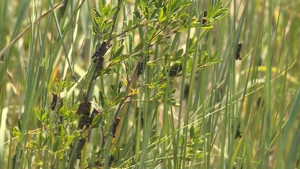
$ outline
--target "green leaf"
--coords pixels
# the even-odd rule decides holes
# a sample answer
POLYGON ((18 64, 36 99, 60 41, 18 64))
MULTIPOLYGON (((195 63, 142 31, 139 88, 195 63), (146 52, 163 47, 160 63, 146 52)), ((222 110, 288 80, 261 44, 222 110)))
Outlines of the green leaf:
POLYGON ((101 26, 101 30, 104 30, 111 27, 113 23, 113 20, 109 20, 104 23, 104 19, 102 24, 101 22, 102 28, 101 26))
POLYGON ((66 117, 66 119, 70 117, 71 114, 72 116, 72 111, 69 110, 65 112, 64 117, 65 119, 66 117))
POLYGON ((162 18, 164 14, 163 8, 159 8, 159 12, 158 19, 160 23, 162 20, 162 18))
POLYGON ((22 131, 22 123, 19 117, 17 121, 19 131, 22 131))
POLYGON ((118 103, 122 100, 125 99, 125 98, 127 94, 127 92, 125 91, 124 91, 120 92, 120 93, 115 100, 116 100, 117 104, 118 103))
POLYGON ((95 128, 99 127, 102 121, 102 115, 96 115, 93 119, 91 126, 91 128, 95 128))
POLYGON ((210 60, 211 61, 216 61, 219 56, 219 50, 218 48, 212 56, 210 60))
POLYGON ((59 109, 59 114, 60 116, 64 116, 66 112, 67 110, 68 112, 68 108, 66 106, 62 106, 60 110, 59 109))
POLYGON ((134 16, 139 20, 141 19, 141 14, 140 16, 139 10, 138 12, 137 10, 133 12, 134 16))
MULTIPOLYGON (((48 137, 47 135, 41 147, 44 147, 47 143, 49 139, 49 135, 48 137)), ((41 138, 41 137, 40 136, 40 138, 41 138)))
POLYGON ((180 103, 176 102, 176 100, 174 99, 171 100, 171 105, 176 107, 180 107, 180 103))
POLYGON ((134 51, 138 51, 138 50, 142 49, 143 45, 142 41, 141 43, 140 41, 136 46, 134 50, 134 51))
POLYGON ((212 17, 215 21, 218 20, 222 19, 224 17, 228 14, 228 9, 227 8, 223 8, 219 10, 217 14, 213 17, 212 17))
POLYGON ((102 90, 100 90, 99 93, 99 98, 101 107, 105 107, 106 106, 105 103, 105 98, 104 94, 102 90))
POLYGON ((105 75, 110 75, 112 73, 110 72, 114 72, 114 68, 110 68, 106 69, 103 73, 105 75))
POLYGON ((195 131, 194 126, 191 126, 190 131, 190 138, 193 138, 195 133, 195 131))
POLYGON ((154 10, 149 13, 151 13, 150 18, 150 20, 155 19, 156 20, 157 19, 157 15, 158 11, 159 10, 155 9, 154 10))
POLYGON ((113 64, 119 62, 122 58, 122 56, 120 55, 116 57, 112 60, 111 59, 111 64, 113 64))
POLYGON ((71 111, 77 111, 78 107, 79 107, 79 103, 75 104, 74 104, 71 109, 71 111))
POLYGON ((163 35, 159 34, 157 37, 157 43, 161 42, 163 38, 163 35))
POLYGON ((202 29, 212 29, 214 27, 210 24, 202 24, 202 29))
POLYGON ((38 148, 39 147, 37 142, 35 141, 30 141, 29 144, 30 147, 33 148, 38 148))
POLYGON ((178 0, 174 0, 176 1, 172 1, 174 2, 172 3, 170 8, 172 13, 173 13, 179 9, 181 7, 179 2, 181 1, 178 0))
POLYGON ((117 94, 117 89, 115 85, 110 85, 111 90, 110 91, 112 96, 116 96, 117 94))
POLYGON ((134 21, 130 20, 129 19, 128 23, 127 27, 128 25, 127 29, 130 28, 132 28, 133 22, 134 21))
POLYGON ((46 113, 42 115, 42 119, 41 122, 44 123, 47 118, 48 120, 48 113, 46 113))
POLYGON ((191 71, 193 64, 193 59, 189 59, 187 64, 186 73, 187 74, 191 71))
POLYGON ((145 10, 144 13, 145 17, 148 18, 149 18, 149 14, 151 13, 148 7, 146 5, 144 9, 145 10))
POLYGON ((40 120, 41 122, 41 115, 40 111, 36 108, 35 107, 34 112, 35 114, 39 121, 40 120))
POLYGON ((206 51, 204 51, 201 57, 200 61, 201 63, 208 60, 206 60, 208 57, 208 55, 206 51))
POLYGON ((98 6, 100 11, 102 14, 103 17, 104 15, 104 10, 105 10, 102 3, 102 0, 99 0, 98 2, 98 6))
POLYGON ((118 94, 119 94, 122 87, 122 83, 120 82, 119 81, 118 88, 118 94))
POLYGON ((213 8, 211 12, 208 12, 207 18, 208 17, 209 18, 213 18, 215 16, 222 6, 223 2, 221 1, 219 1, 213 8))
POLYGON ((175 55, 175 61, 177 58, 181 58, 181 57, 183 53, 183 49, 181 49, 177 51, 175 55))
POLYGON ((150 29, 149 27, 148 33, 147 37, 148 35, 148 39, 151 39, 153 37, 157 30, 156 29, 151 27, 150 29))
POLYGON ((95 17, 101 17, 101 14, 94 8, 92 9, 95 15, 95 17))
POLYGON ((65 145, 64 144, 64 149, 65 151, 68 147, 73 141, 75 137, 76 136, 70 135, 65 136, 67 137, 67 141, 65 145))
POLYGON ((118 48, 114 55, 114 58, 118 56, 120 56, 120 55, 122 52, 124 48, 123 44, 120 48, 118 48))
POLYGON ((219 63, 223 61, 221 58, 220 60, 216 60, 209 63, 209 65, 213 65, 219 63))
POLYGON ((143 42, 144 40, 144 32, 143 28, 139 23, 138 26, 139 34, 140 38, 140 42, 143 42))
POLYGON ((54 153, 58 151, 59 149, 59 144, 60 146, 59 142, 60 144, 60 139, 58 138, 56 138, 55 141, 53 148, 53 151, 54 153))
POLYGON ((213 1, 211 0, 209 0, 207 8, 207 12, 210 13, 213 7, 212 4, 213 6, 213 1))
POLYGON ((111 5, 110 4, 106 4, 108 5, 104 7, 104 12, 105 16, 107 16, 111 15, 112 11, 111 5))

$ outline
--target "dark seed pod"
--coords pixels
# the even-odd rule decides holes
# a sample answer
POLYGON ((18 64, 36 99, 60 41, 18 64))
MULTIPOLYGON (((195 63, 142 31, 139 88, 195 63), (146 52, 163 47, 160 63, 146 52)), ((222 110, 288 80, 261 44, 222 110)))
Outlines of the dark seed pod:
POLYGON ((82 115, 80 119, 79 120, 78 129, 83 129, 86 125, 87 129, 90 125, 90 115, 91 103, 87 101, 86 101, 82 103, 81 103, 78 108, 76 113, 79 115, 82 115))
MULTIPOLYGON (((138 72, 137 76, 141 75, 143 72, 145 68, 144 66, 144 62, 148 61, 146 59, 145 57, 143 60, 143 61, 138 62, 137 68, 138 66, 138 70, 137 74, 138 72)), ((151 56, 148 56, 148 60, 149 58, 151 56)))
POLYGON ((96 58, 103 57, 107 51, 108 50, 107 46, 108 46, 106 42, 104 40, 101 45, 96 51, 93 55, 92 58, 96 58))
POLYGON ((82 114, 89 115, 90 113, 91 107, 91 103, 87 101, 86 101, 82 103, 81 102, 76 112, 78 115, 82 114))
POLYGON ((188 98, 188 97, 190 90, 190 85, 188 84, 186 84, 184 88, 184 98, 188 98))
POLYGON ((115 138, 115 134, 117 129, 117 127, 120 121, 120 118, 116 118, 113 122, 113 126, 112 131, 113 138, 115 138))
POLYGON ((95 65, 96 63, 96 68, 102 70, 103 68, 104 58, 102 57, 98 57, 100 58, 95 58, 93 62, 94 62, 95 65))
POLYGON ((264 99, 260 96, 257 100, 256 103, 257 109, 262 108, 263 110, 265 103, 264 99))
POLYGON ((94 58, 94 64, 96 64, 96 68, 100 70, 104 69, 103 68, 104 57, 103 59, 103 57, 107 51, 108 50, 108 46, 107 42, 103 41, 101 45, 93 55, 92 58, 94 58))
POLYGON ((112 164, 114 160, 114 157, 115 156, 111 155, 109 161, 109 163, 108 163, 110 167, 111 165, 112 164))
POLYGON ((17 155, 17 153, 13 155, 12 162, 12 168, 15 168, 16 161, 17 155))
POLYGON ((50 106, 51 110, 55 110, 56 105, 57 101, 57 97, 58 99, 57 94, 53 93, 52 94, 53 96, 52 101, 50 106))
POLYGON ((205 24, 207 21, 206 17, 207 15, 207 11, 205 10, 203 15, 202 24, 205 24))
POLYGON ((138 66, 137 64, 138 69, 137 76, 141 75, 143 71, 143 62, 138 62, 138 66))
POLYGON ((85 138, 80 138, 78 142, 77 151, 77 159, 80 159, 81 157, 81 151, 83 148, 85 144, 86 140, 85 138))
MULTIPOLYGON (((18 147, 16 147, 15 152, 17 152, 13 155, 12 162, 12 168, 14 169, 17 161, 17 157, 18 147)), ((21 153, 20 158, 22 154, 22 149, 21 151, 21 153)))
POLYGON ((239 124, 236 132, 236 134, 235 139, 239 138, 237 137, 242 138, 242 135, 240 130, 240 126, 239 124))
POLYGON ((182 65, 180 64, 176 64, 172 66, 171 67, 169 71, 168 70, 169 74, 170 77, 175 76, 180 72, 182 71, 182 65))
MULTIPOLYGON (((145 125, 144 124, 143 111, 141 111, 141 126, 145 125)), ((135 115, 135 117, 138 118, 139 112, 137 111, 135 115)), ((137 120, 138 120, 139 119, 137 119, 137 120)))
POLYGON ((242 59, 240 53, 242 48, 242 44, 243 43, 239 42, 237 47, 236 56, 236 60, 241 60, 242 59))
POLYGON ((81 115, 83 116, 79 119, 78 129, 83 129, 84 127, 89 128, 90 126, 90 120, 89 116, 85 115, 81 115))

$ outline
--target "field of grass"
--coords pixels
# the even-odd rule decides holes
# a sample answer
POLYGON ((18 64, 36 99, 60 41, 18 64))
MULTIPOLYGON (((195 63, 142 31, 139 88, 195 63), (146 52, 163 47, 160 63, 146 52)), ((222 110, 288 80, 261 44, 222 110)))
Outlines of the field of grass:
POLYGON ((0 6, 0 48, 0 168, 189 168, 271 168, 286 169, 299 168, 300 154, 300 81, 299 77, 300 57, 300 1, 280 0, 194 0, 106 0, 90 1, 84 0, 44 1, 16 0, 8 1, 2 0, 0 6))

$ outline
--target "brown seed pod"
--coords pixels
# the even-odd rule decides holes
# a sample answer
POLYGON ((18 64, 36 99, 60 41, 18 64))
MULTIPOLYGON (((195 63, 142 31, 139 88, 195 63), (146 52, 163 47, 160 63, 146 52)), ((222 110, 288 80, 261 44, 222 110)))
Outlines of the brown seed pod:
MULTIPOLYGON (((15 168, 15 165, 17 161, 17 157, 18 147, 16 147, 15 152, 15 153, 12 158, 12 168, 15 168)), ((20 158, 22 156, 22 152, 23 152, 21 149, 21 153, 20 158)))
POLYGON ((78 129, 82 129, 86 126, 87 128, 90 127, 90 117, 91 103, 87 101, 86 101, 82 103, 81 103, 78 108, 76 113, 79 115, 82 115, 80 119, 79 120, 78 129))
MULTIPOLYGON (((138 66, 137 64, 138 69, 137 76, 141 75, 143 72, 145 68, 144 66, 144 62, 148 61, 146 59, 145 57, 143 60, 143 61, 138 62, 138 66)), ((148 56, 148 60, 149 58, 151 56, 148 56)))
POLYGON ((202 24, 205 24, 207 21, 206 17, 207 15, 207 11, 205 10, 203 15, 202 24))
POLYGON ((184 88, 184 98, 188 98, 188 97, 190 90, 190 85, 188 84, 186 84, 184 88))
POLYGON ((80 138, 78 142, 77 149, 77 159, 80 159, 81 157, 81 151, 83 148, 85 144, 86 140, 85 138, 80 138))
POLYGON ((240 130, 240 126, 239 124, 236 132, 236 134, 235 139, 239 138, 237 137, 242 138, 242 135, 240 130))
POLYGON ((107 42, 103 41, 101 45, 96 51, 93 55, 92 58, 94 58, 94 64, 96 64, 96 68, 102 70, 103 68, 104 56, 108 49, 108 45, 107 42))
POLYGON ((111 155, 109 160, 109 164, 108 162, 109 166, 111 166, 111 165, 114 160, 114 156, 112 155, 111 155))
POLYGON ((170 77, 175 76, 180 72, 182 71, 182 65, 180 64, 176 64, 172 66, 171 67, 169 71, 168 70, 169 74, 170 77))
POLYGON ((55 109, 57 102, 57 98, 58 98, 57 94, 53 93, 52 94, 53 96, 52 101, 50 106, 51 110, 55 110, 55 109))
POLYGON ((115 138, 115 135, 117 127, 120 121, 120 118, 116 118, 113 122, 113 126, 112 131, 113 138, 115 138))
MULTIPOLYGON (((141 111, 141 126, 145 125, 144 124, 143 111, 141 111)), ((137 111, 135 115, 136 118, 138 118, 139 112, 137 111)), ((138 122, 138 119, 137 120, 138 122)))
POLYGON ((107 46, 108 46, 107 42, 103 41, 101 44, 101 45, 96 51, 93 55, 92 58, 96 58, 103 57, 107 51, 108 50, 107 46))
POLYGON ((91 106, 91 102, 85 101, 82 103, 80 103, 78 109, 77 108, 76 114, 80 115, 81 114, 89 115, 90 114, 91 106))
POLYGON ((78 129, 83 129, 84 127, 89 128, 90 126, 90 120, 89 116, 85 115, 81 115, 83 116, 79 119, 78 129))
POLYGON ((242 59, 240 53, 242 48, 242 44, 243 43, 239 42, 237 47, 236 56, 236 60, 241 60, 242 59))
POLYGON ((96 68, 102 70, 103 68, 104 58, 102 57, 98 57, 100 58, 95 58, 93 62, 94 62, 95 65, 96 63, 96 68))
POLYGON ((141 75, 143 71, 143 62, 138 62, 138 66, 137 64, 138 69, 137 76, 141 75))

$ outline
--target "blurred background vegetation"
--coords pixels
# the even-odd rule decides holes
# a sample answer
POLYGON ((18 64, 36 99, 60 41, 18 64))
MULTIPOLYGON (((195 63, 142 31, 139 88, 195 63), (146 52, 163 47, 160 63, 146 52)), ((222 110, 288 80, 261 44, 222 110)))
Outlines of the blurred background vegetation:
POLYGON ((5 168, 194 168, 299 168, 300 150, 299 79, 300 2, 287 0, 194 0, 158 0, 146 1, 141 0, 57 1, 2 0, 0 4, 0 94, 0 165, 5 168), (107 51, 100 50, 103 42, 108 42, 107 51))

